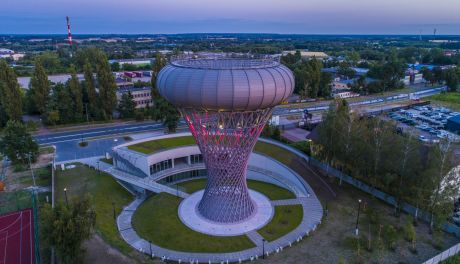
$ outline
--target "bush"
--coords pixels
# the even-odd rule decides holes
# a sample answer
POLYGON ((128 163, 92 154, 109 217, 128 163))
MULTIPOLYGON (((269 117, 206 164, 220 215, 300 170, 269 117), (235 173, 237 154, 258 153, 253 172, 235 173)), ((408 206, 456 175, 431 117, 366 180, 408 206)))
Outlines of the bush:
POLYGON ((373 207, 369 206, 368 205, 364 211, 365 214, 367 219, 371 224, 378 225, 381 223, 380 213, 376 211, 373 207))
POLYGON ((145 117, 144 116, 144 112, 142 110, 138 110, 137 112, 136 110, 135 117, 136 121, 143 121, 145 117))
POLYGON ((397 236, 397 232, 393 225, 386 225, 384 231, 384 236, 389 248, 392 250, 395 250, 396 248, 397 236))
POLYGON ((406 225, 404 229, 404 237, 406 241, 410 242, 414 242, 416 239, 416 232, 411 220, 409 220, 406 225))
POLYGON ((444 242, 442 236, 442 234, 438 231, 437 231, 433 234, 432 238, 431 243, 434 249, 435 248, 437 250, 442 250, 444 247, 444 242))

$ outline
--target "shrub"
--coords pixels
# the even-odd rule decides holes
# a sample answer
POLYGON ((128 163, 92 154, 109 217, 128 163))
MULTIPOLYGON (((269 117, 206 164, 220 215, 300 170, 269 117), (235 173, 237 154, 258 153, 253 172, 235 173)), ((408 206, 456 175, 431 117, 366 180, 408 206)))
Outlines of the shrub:
POLYGON ((395 250, 396 248, 397 236, 397 232, 393 225, 387 225, 386 227, 385 225, 384 235, 385 239, 387 242, 388 246, 391 250, 395 250))

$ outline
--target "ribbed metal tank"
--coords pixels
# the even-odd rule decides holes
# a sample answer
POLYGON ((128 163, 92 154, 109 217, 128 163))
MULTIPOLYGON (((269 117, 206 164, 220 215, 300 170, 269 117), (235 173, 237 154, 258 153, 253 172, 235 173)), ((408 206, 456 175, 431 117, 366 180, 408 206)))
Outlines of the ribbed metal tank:
POLYGON ((180 108, 202 109, 208 111, 249 111, 274 107, 289 97, 294 89, 294 78, 292 72, 275 58, 224 58, 183 58, 174 59, 160 71, 157 81, 157 86, 161 95, 174 105, 180 108))

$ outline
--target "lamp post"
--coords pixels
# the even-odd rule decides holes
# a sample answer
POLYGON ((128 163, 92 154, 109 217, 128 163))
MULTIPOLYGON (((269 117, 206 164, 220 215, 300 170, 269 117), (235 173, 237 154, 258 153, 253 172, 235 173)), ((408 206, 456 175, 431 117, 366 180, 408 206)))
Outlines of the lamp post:
POLYGON ((265 246, 264 248, 265 245, 265 241, 267 240, 263 239, 262 240, 262 258, 265 259, 265 246))
POLYGON ((152 250, 152 246, 151 248, 152 243, 149 239, 150 256, 150 258, 153 259, 152 250))
POLYGON ((64 192, 65 196, 66 204, 68 207, 68 201, 67 192, 67 188, 64 188, 64 192))
POLYGON ((355 230, 355 235, 358 236, 359 234, 359 230, 358 226, 359 224, 359 220, 361 205, 362 200, 360 198, 358 201, 358 211, 355 230))

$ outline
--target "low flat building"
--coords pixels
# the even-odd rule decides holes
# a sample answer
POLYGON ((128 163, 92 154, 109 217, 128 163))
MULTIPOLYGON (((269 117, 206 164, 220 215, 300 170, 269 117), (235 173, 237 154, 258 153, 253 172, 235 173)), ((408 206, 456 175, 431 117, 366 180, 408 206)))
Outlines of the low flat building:
POLYGON ((458 116, 454 116, 448 119, 447 122, 446 126, 447 130, 448 130, 459 135, 460 135, 460 115, 456 115, 458 116))
POLYGON ((151 88, 149 87, 133 88, 135 87, 123 87, 125 88, 120 88, 118 89, 116 94, 118 102, 120 101, 123 94, 130 92, 133 97, 133 99, 136 104, 136 108, 145 108, 147 105, 152 106, 153 102, 151 94, 151 88))
MULTIPOLYGON (((300 51, 301 58, 306 59, 310 59, 314 58, 319 59, 325 59, 329 58, 329 54, 328 56, 325 52, 309 51, 300 51)), ((283 50, 282 55, 292 54, 292 55, 296 54, 297 51, 295 50, 291 50, 293 51, 284 51, 283 50)))

